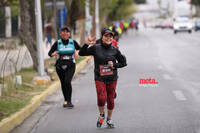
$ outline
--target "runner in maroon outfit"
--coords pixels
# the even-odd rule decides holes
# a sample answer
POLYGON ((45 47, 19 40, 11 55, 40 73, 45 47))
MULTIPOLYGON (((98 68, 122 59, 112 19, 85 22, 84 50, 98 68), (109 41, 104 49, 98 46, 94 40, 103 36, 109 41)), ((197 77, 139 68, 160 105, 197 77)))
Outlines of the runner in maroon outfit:
POLYGON ((111 120, 114 107, 114 96, 117 83, 118 75, 117 68, 121 68, 127 65, 126 63, 126 59, 116 47, 112 46, 112 43, 113 35, 112 31, 108 29, 104 29, 102 32, 101 42, 100 40, 98 44, 96 44, 96 41, 90 38, 88 38, 87 44, 84 45, 80 50, 79 55, 82 56, 86 56, 91 55, 94 57, 95 69, 94 67, 95 80, 97 95, 97 101, 100 115, 97 122, 97 127, 101 127, 105 118, 105 114, 104 112, 105 106, 106 101, 107 103, 107 109, 108 113, 106 122, 108 127, 110 128, 114 128, 114 125, 111 120), (95 44, 91 46, 89 47, 88 48, 89 44, 95 44))

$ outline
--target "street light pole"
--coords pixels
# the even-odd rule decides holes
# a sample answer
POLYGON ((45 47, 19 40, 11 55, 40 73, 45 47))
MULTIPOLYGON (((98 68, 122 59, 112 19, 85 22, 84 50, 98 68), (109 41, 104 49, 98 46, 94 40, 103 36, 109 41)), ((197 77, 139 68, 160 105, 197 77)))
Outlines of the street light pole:
POLYGON ((89 5, 89 0, 86 0, 85 3, 85 23, 86 35, 86 39, 88 35, 91 36, 91 26, 92 26, 91 22, 91 18, 89 10, 90 4, 89 5))
POLYGON ((43 45, 42 40, 43 36, 42 31, 42 25, 41 10, 41 5, 40 0, 35 0, 35 9, 36 25, 36 32, 37 48, 38 64, 38 76, 43 76, 45 75, 44 68, 44 61, 43 50, 42 43, 43 45))
POLYGON ((100 35, 100 31, 99 20, 99 0, 96 0, 96 4, 95 13, 96 19, 95 17, 96 27, 96 38, 100 38, 99 33, 100 35))

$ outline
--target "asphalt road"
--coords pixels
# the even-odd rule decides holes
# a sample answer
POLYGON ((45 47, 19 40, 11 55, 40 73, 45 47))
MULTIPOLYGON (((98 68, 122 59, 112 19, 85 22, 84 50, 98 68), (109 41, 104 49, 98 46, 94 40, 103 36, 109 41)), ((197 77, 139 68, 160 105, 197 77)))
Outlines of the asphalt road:
POLYGON ((199 78, 200 72, 199 68, 200 64, 200 51, 200 32, 195 32, 191 34, 185 33, 174 35, 172 30, 163 30, 143 29, 137 34, 133 31, 129 31, 129 33, 121 38, 119 45, 121 52, 125 54, 129 65, 125 68, 119 69, 119 77, 117 89, 118 98, 115 101, 115 110, 113 114, 113 120, 116 126, 116 129, 108 129, 104 126, 101 130, 96 128, 96 121, 98 116, 95 87, 93 77, 93 66, 91 65, 87 66, 87 69, 83 70, 73 82, 73 102, 76 108, 70 109, 62 108, 63 98, 60 90, 59 90, 49 97, 35 114, 29 118, 19 127, 12 131, 12 133, 19 133, 25 131, 29 131, 32 133, 102 133, 106 132, 125 133, 200 133, 200 87, 199 89, 200 83, 199 78), (140 84, 140 79, 150 79, 148 78, 155 79, 159 84, 140 84), (33 118, 36 123, 33 124, 33 118), (40 115, 41 111, 45 112, 40 115))

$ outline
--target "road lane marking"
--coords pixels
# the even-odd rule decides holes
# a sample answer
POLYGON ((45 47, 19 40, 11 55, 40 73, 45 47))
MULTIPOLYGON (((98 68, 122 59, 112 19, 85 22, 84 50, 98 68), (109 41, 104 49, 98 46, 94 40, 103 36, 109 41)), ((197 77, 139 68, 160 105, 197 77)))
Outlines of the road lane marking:
POLYGON ((186 101, 187 100, 182 91, 178 90, 173 90, 175 91, 172 91, 176 99, 180 101, 186 101))

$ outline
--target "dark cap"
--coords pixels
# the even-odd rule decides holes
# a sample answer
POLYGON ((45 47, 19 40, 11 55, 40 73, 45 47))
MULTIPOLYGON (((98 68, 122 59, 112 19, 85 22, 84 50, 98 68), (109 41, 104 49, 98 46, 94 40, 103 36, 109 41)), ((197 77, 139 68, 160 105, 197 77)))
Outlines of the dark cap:
POLYGON ((66 25, 65 27, 61 28, 61 31, 66 30, 68 32, 70 32, 70 27, 69 29, 66 25))
POLYGON ((107 34, 111 34, 113 37, 113 32, 109 29, 108 28, 104 28, 101 33, 102 36, 107 34))

